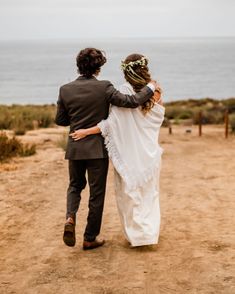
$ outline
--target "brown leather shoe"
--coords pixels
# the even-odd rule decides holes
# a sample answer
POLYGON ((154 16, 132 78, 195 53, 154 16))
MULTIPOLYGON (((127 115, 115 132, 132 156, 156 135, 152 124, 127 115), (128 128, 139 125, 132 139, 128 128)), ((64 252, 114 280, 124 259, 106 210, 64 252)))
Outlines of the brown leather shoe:
POLYGON ((75 224, 73 219, 72 218, 68 218, 66 222, 64 227, 64 231, 63 240, 66 245, 71 247, 75 246, 76 242, 75 231, 75 224))
POLYGON ((100 240, 96 238, 95 240, 91 242, 84 240, 83 245, 83 250, 90 250, 104 245, 105 244, 105 240, 101 239, 103 240, 100 240))

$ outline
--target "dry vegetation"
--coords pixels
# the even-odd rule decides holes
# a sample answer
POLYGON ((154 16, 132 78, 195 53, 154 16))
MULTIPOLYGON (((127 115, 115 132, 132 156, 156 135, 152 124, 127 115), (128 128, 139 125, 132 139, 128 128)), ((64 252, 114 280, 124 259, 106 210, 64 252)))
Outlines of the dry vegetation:
MULTIPOLYGON (((202 124, 222 124, 224 120, 225 111, 228 111, 231 130, 231 132, 235 133, 235 98, 233 98, 222 100, 216 100, 208 98, 203 99, 193 99, 170 102, 165 104, 166 110, 164 125, 166 126, 170 123, 177 124, 198 124, 199 112, 202 112, 202 124)), ((28 131, 40 128, 54 127, 54 119, 56 110, 56 106, 52 104, 53 105, 11 105, 13 106, 0 105, 0 130, 13 130, 16 136, 23 135, 28 131)), ((29 145, 31 146, 23 145, 16 137, 8 138, 5 133, 0 135, 0 161, 19 155, 24 156, 34 154, 36 149, 35 145, 29 145)), ((61 147, 62 149, 66 149, 67 139, 67 134, 64 134, 57 142, 57 146, 61 147)))
MULTIPOLYGON (((224 121, 224 115, 226 110, 228 111, 232 130, 235 131, 235 98, 231 98, 222 100, 217 100, 209 98, 203 99, 196 99, 182 100, 165 103, 166 109, 166 120, 170 120, 175 124, 179 124, 185 120, 192 120, 192 124, 198 124, 198 116, 199 112, 202 112, 203 124, 222 124, 224 121)), ((53 126, 56 108, 56 105, 18 105, 6 106, 0 105, 0 130, 3 129, 14 130, 16 135, 23 135, 28 130, 39 128, 47 128, 53 126)))
MULTIPOLYGON (((2 105, 0 107, 0 130, 13 130, 16 136, 23 135, 29 130, 40 128, 48 128, 54 124, 55 109, 55 105, 33 106, 35 105, 14 105, 10 106, 2 105)), ((35 154, 36 150, 36 144, 23 144, 18 138, 14 137, 8 137, 5 132, 0 132, 0 162, 5 161, 15 156, 29 156, 35 154)))
POLYGON ((55 105, 14 105, 10 106, 2 105, 0 107, 0 129, 10 130, 14 130, 16 135, 24 135, 26 131, 38 128, 46 128, 51 126, 54 124, 55 110, 55 105))
POLYGON ((202 114, 202 124, 223 124, 224 120, 225 111, 228 111, 231 128, 234 133, 235 129, 235 98, 233 98, 222 100, 217 100, 209 98, 204 98, 206 99, 201 99, 197 100, 195 99, 183 100, 171 102, 165 104, 166 108, 166 119, 165 124, 169 120, 176 124, 180 124, 183 120, 191 120, 193 124, 198 124, 199 112, 203 113, 202 114))
POLYGON ((21 156, 28 156, 32 155, 36 153, 36 145, 34 144, 24 144, 18 139, 16 137, 10 138, 3 132, 1 133, 0 134, 0 162, 6 161, 7 160, 13 157, 18 155, 21 156))

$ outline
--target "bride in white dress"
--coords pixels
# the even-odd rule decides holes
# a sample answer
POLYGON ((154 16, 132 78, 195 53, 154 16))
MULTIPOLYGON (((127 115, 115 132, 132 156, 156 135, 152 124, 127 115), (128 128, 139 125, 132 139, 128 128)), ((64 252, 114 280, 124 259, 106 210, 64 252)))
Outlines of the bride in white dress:
MULTIPOLYGON (((127 239, 132 246, 139 246, 157 244, 159 239, 160 221, 159 192, 159 178, 160 174, 162 149, 158 143, 159 131, 163 121, 165 109, 162 104, 161 97, 161 90, 159 87, 153 97, 140 107, 135 109, 121 108, 113 106, 107 119, 100 122, 97 126, 87 129, 81 129, 74 132, 71 136, 76 140, 83 138, 88 135, 101 133, 105 140, 105 144, 115 169, 115 188, 117 205, 124 233, 127 239)), ((133 54, 128 56, 122 64, 124 75, 127 82, 120 87, 120 92, 127 94, 133 94, 137 92, 151 80, 148 68, 148 62, 147 58, 139 54, 133 54)))

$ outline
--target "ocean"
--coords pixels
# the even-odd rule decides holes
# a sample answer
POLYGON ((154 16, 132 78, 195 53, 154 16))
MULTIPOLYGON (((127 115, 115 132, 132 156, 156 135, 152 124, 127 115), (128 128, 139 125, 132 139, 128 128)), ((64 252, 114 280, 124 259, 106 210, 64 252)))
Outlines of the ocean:
POLYGON ((193 98, 197 99, 208 97, 220 99, 235 97, 235 38, 180 38, 156 39, 118 39, 81 41, 77 40, 45 41, 0 41, 0 104, 41 104, 56 103, 59 87, 77 78, 77 72, 75 60, 78 52, 85 47, 96 47, 105 51, 108 61, 103 67, 99 79, 108 79, 117 87, 124 82, 123 76, 119 63, 128 55, 132 53, 140 53, 148 56, 150 69, 153 78, 157 80, 163 88, 165 101, 193 98))

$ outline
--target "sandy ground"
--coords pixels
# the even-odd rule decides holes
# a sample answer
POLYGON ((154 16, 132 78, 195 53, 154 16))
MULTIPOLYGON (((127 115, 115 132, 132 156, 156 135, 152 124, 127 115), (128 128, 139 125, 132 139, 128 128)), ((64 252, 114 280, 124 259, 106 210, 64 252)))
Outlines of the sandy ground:
POLYGON ((194 293, 211 294, 218 293, 231 294, 235 293, 235 237, 234 233, 235 223, 234 219, 235 173, 235 137, 225 140, 223 136, 223 130, 217 127, 205 127, 203 137, 199 139, 196 128, 191 134, 186 134, 184 127, 174 127, 172 136, 168 135, 167 129, 162 130, 160 140, 164 151, 161 179, 161 203, 162 219, 159 245, 130 249, 123 236, 115 204, 112 166, 109 172, 107 194, 101 235, 108 241, 104 247, 86 253, 81 249, 82 237, 86 221, 88 190, 84 192, 79 214, 77 228, 77 245, 73 248, 66 247, 62 242, 65 208, 65 197, 68 179, 67 172, 67 162, 63 159, 64 155, 63 151, 55 146, 55 142, 64 129, 49 129, 30 132, 22 139, 39 143, 37 154, 31 157, 15 159, 8 163, 0 166, 0 293, 15 293, 26 294, 31 293, 98 294, 105 293, 109 294, 142 293, 154 294, 163 293, 194 293))

